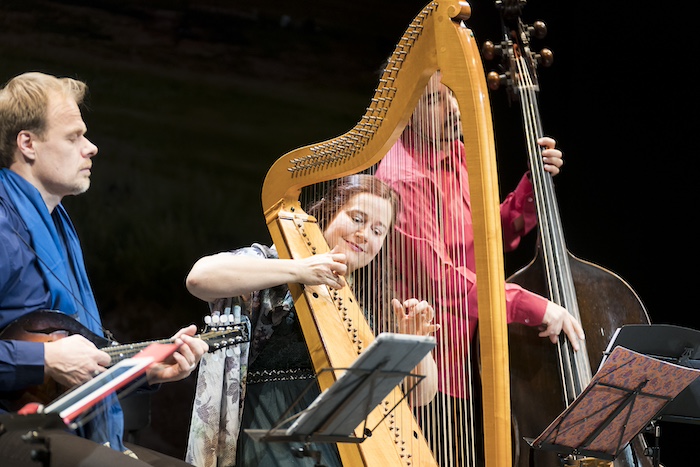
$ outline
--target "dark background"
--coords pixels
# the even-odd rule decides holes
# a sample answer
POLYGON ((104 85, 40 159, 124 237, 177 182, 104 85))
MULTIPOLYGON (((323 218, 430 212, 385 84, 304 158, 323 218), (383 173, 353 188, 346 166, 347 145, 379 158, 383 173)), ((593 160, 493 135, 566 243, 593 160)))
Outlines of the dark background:
MULTIPOLYGON (((64 1, 0 0, 0 82, 24 71, 35 70, 82 79, 91 87, 85 118, 91 139, 101 148, 93 167, 93 185, 87 195, 64 200, 84 243, 87 264, 106 326, 124 343, 168 336, 187 323, 200 323, 208 308, 185 291, 184 278, 197 257, 269 239, 259 202, 264 175, 275 160, 296 147, 328 139, 348 131, 362 115, 377 82, 379 67, 424 2, 358 0, 351 2, 304 1, 87 0, 64 1)), ((577 257, 596 263, 620 275, 638 292, 653 322, 700 328, 693 292, 697 229, 695 219, 697 110, 697 74, 693 47, 695 22, 682 3, 664 4, 652 10, 634 2, 573 2, 530 0, 524 11, 525 21, 545 20, 550 33, 540 44, 555 51, 554 66, 540 71, 540 106, 545 132, 557 139, 567 163, 555 181, 568 248, 577 257)), ((194 383, 194 378, 164 386, 153 400, 153 425, 142 435, 142 443, 177 456, 184 455, 194 383)), ((499 92, 492 97, 502 191, 512 190, 526 167, 519 111, 499 92)), ((696 425, 663 423, 662 458, 669 467, 687 461, 700 431, 696 425)), ((479 41, 500 39, 498 14, 492 1, 474 1, 469 25, 479 41)), ((535 238, 532 234, 518 252, 506 257, 507 272, 513 272, 531 260, 535 238)))

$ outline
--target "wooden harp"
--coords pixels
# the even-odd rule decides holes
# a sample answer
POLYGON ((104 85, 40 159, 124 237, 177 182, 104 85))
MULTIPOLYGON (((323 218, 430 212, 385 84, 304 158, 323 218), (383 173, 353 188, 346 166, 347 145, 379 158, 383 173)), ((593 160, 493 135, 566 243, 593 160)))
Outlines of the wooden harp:
MULTIPOLYGON (((281 258, 299 258, 329 251, 316 219, 305 213, 300 202, 301 190, 308 186, 366 170, 379 162, 400 136, 432 75, 439 70, 444 84, 454 93, 460 108, 471 192, 477 275, 479 279, 479 324, 482 396, 484 419, 484 454, 486 465, 497 466, 511 465, 510 395, 504 286, 505 281, 496 164, 491 114, 484 72, 473 33, 464 23, 470 15, 469 4, 454 0, 436 0, 426 5, 403 34, 388 62, 365 114, 350 131, 338 137, 292 151, 276 161, 267 174, 262 191, 262 201, 267 224, 281 258)), ((304 335, 322 391, 336 380, 333 372, 320 370, 330 368, 347 368, 373 339, 374 334, 358 308, 357 301, 348 287, 338 291, 323 287, 305 287, 292 283, 290 287, 304 335)), ((337 443, 343 466, 429 466, 437 463, 408 404, 404 401, 387 417, 379 423, 393 403, 380 404, 369 417, 368 426, 380 423, 369 438, 360 443, 337 443)), ((400 399, 400 388, 390 398, 400 399)))

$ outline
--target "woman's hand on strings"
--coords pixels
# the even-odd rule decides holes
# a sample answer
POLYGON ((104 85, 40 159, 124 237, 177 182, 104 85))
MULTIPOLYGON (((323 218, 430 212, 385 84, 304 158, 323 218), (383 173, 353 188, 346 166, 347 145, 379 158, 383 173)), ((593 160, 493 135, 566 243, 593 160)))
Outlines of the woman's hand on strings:
POLYGON ((345 281, 342 276, 346 275, 347 271, 346 258, 345 254, 337 252, 339 248, 335 247, 327 253, 314 255, 302 259, 296 260, 298 264, 297 273, 298 277, 297 282, 307 285, 325 285, 335 289, 339 289, 345 286, 345 281))
MULTIPOLYGON (((392 299, 392 306, 397 323, 398 332, 405 334, 420 335, 428 335, 437 331, 441 326, 432 322, 435 316, 434 308, 426 301, 420 301, 414 298, 402 302, 396 299, 392 299)), ((437 365, 431 353, 428 353, 414 369, 412 373, 423 375, 425 377, 411 393, 409 399, 413 407, 425 406, 433 400, 438 390, 438 374, 437 365)), ((408 379, 405 384, 409 387, 416 382, 408 379)))
POLYGON ((422 301, 412 298, 401 303, 398 299, 392 299, 392 305, 398 328, 399 333, 418 335, 428 335, 437 331, 441 325, 433 323, 435 315, 433 307, 425 300, 422 301))
POLYGON ((547 137, 542 137, 537 140, 537 143, 544 148, 541 153, 543 159, 545 171, 550 172, 553 176, 559 174, 564 161, 563 160, 563 155, 562 151, 556 148, 556 142, 553 138, 547 137))
POLYGON ((190 375, 197 366, 202 357, 208 350, 208 344, 201 339, 193 337, 198 329, 194 324, 182 329, 175 334, 172 339, 175 344, 181 344, 177 351, 164 361, 156 364, 149 368, 147 375, 148 383, 152 385, 160 383, 176 381, 183 379, 190 375))
POLYGON ((579 322, 564 308, 550 301, 547 306, 541 326, 543 329, 538 335, 541 337, 548 337, 552 343, 556 344, 559 340, 559 335, 563 330, 575 351, 579 351, 579 341, 585 340, 585 335, 579 322))

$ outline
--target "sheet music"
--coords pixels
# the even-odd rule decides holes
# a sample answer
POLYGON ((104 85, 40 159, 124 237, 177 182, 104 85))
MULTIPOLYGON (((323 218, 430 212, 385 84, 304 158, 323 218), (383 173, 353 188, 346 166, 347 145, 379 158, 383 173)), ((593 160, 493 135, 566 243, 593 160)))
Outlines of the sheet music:
POLYGON ((532 444, 542 449, 559 450, 566 448, 578 452, 596 454, 603 458, 613 458, 676 396, 700 376, 700 370, 685 367, 646 356, 623 347, 617 346, 587 387, 576 399, 532 444))

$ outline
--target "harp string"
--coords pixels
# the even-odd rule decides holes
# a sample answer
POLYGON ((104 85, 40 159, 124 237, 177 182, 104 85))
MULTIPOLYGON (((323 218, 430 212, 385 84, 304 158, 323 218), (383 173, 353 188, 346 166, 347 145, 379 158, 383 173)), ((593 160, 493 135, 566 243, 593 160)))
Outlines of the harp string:
MULTIPOLYGON (((390 299, 395 298, 402 302, 411 298, 428 301, 435 309, 435 321, 443 327, 436 333, 437 345, 434 355, 438 362, 438 375, 440 391, 431 403, 419 406, 409 397, 414 414, 440 466, 477 466, 478 434, 482 432, 475 415, 479 408, 474 406, 473 373, 474 364, 469 341, 465 339, 468 313, 466 294, 467 283, 452 287, 447 285, 452 280, 443 266, 430 271, 421 265, 425 258, 432 258, 433 252, 425 242, 406 246, 404 236, 388 235, 384 246, 373 261, 346 278, 360 305, 358 313, 363 313, 375 334, 385 331, 398 332, 390 299), (411 290, 416 293, 409 294, 404 283, 407 275, 411 290), (449 360, 461 363, 448 365, 449 360)), ((422 163, 432 168, 438 184, 451 197, 461 201, 461 193, 468 188, 468 179, 449 175, 457 168, 450 165, 460 161, 453 154, 460 144, 461 126, 457 102, 450 90, 440 83, 439 71, 430 80, 414 111, 409 124, 401 137, 404 144, 413 148, 421 148, 422 163)), ((458 264, 468 264, 467 258, 471 253, 461 239, 465 239, 471 226, 470 216, 446 217, 442 215, 445 210, 444 201, 432 184, 420 184, 424 192, 416 194, 418 199, 430 201, 423 209, 434 214, 426 217, 440 220, 431 227, 441 243, 451 239, 454 248, 449 252, 458 264)), ((307 206, 320 199, 339 179, 310 185, 303 190, 300 201, 307 206)), ((331 220, 326 214, 318 214, 320 226, 323 230, 331 220)), ((374 176, 380 163, 362 172, 374 176)), ((399 199, 399 211, 407 200, 399 199)), ((397 169, 403 173, 409 166, 402 166, 397 169)))
MULTIPOLYGON (((438 365, 439 386, 441 390, 432 405, 416 408, 421 426, 435 453, 440 465, 476 465, 476 441, 474 421, 473 393, 469 381, 473 381, 470 346, 461 338, 466 331, 463 319, 467 317, 466 283, 455 288, 448 286, 453 278, 448 277, 449 271, 434 257, 429 245, 423 242, 415 253, 424 260, 431 259, 441 266, 434 269, 416 267, 414 271, 419 297, 430 301, 436 309, 436 320, 442 327, 437 336, 438 345, 435 354, 438 365), (449 366, 450 359, 463 364, 449 366)), ((404 133, 403 140, 409 147, 421 149, 421 156, 425 158, 423 163, 430 167, 437 186, 442 187, 447 196, 443 199, 431 184, 420 184, 425 191, 419 194, 421 200, 429 200, 425 210, 433 214, 427 218, 438 220, 432 228, 440 243, 455 247, 449 253, 460 264, 466 264, 465 259, 468 253, 461 241, 449 243, 452 239, 465 239, 465 229, 470 228, 466 219, 459 217, 448 217, 444 215, 447 211, 442 204, 450 199, 461 200, 462 189, 468 188, 466 179, 448 175, 457 168, 450 166, 461 135, 461 127, 457 102, 452 92, 440 83, 440 75, 438 71, 431 78, 415 110, 408 129, 404 133)), ((405 263, 420 264, 420 260, 398 258, 405 263)), ((401 250, 406 253, 409 249, 404 246, 401 250)))

